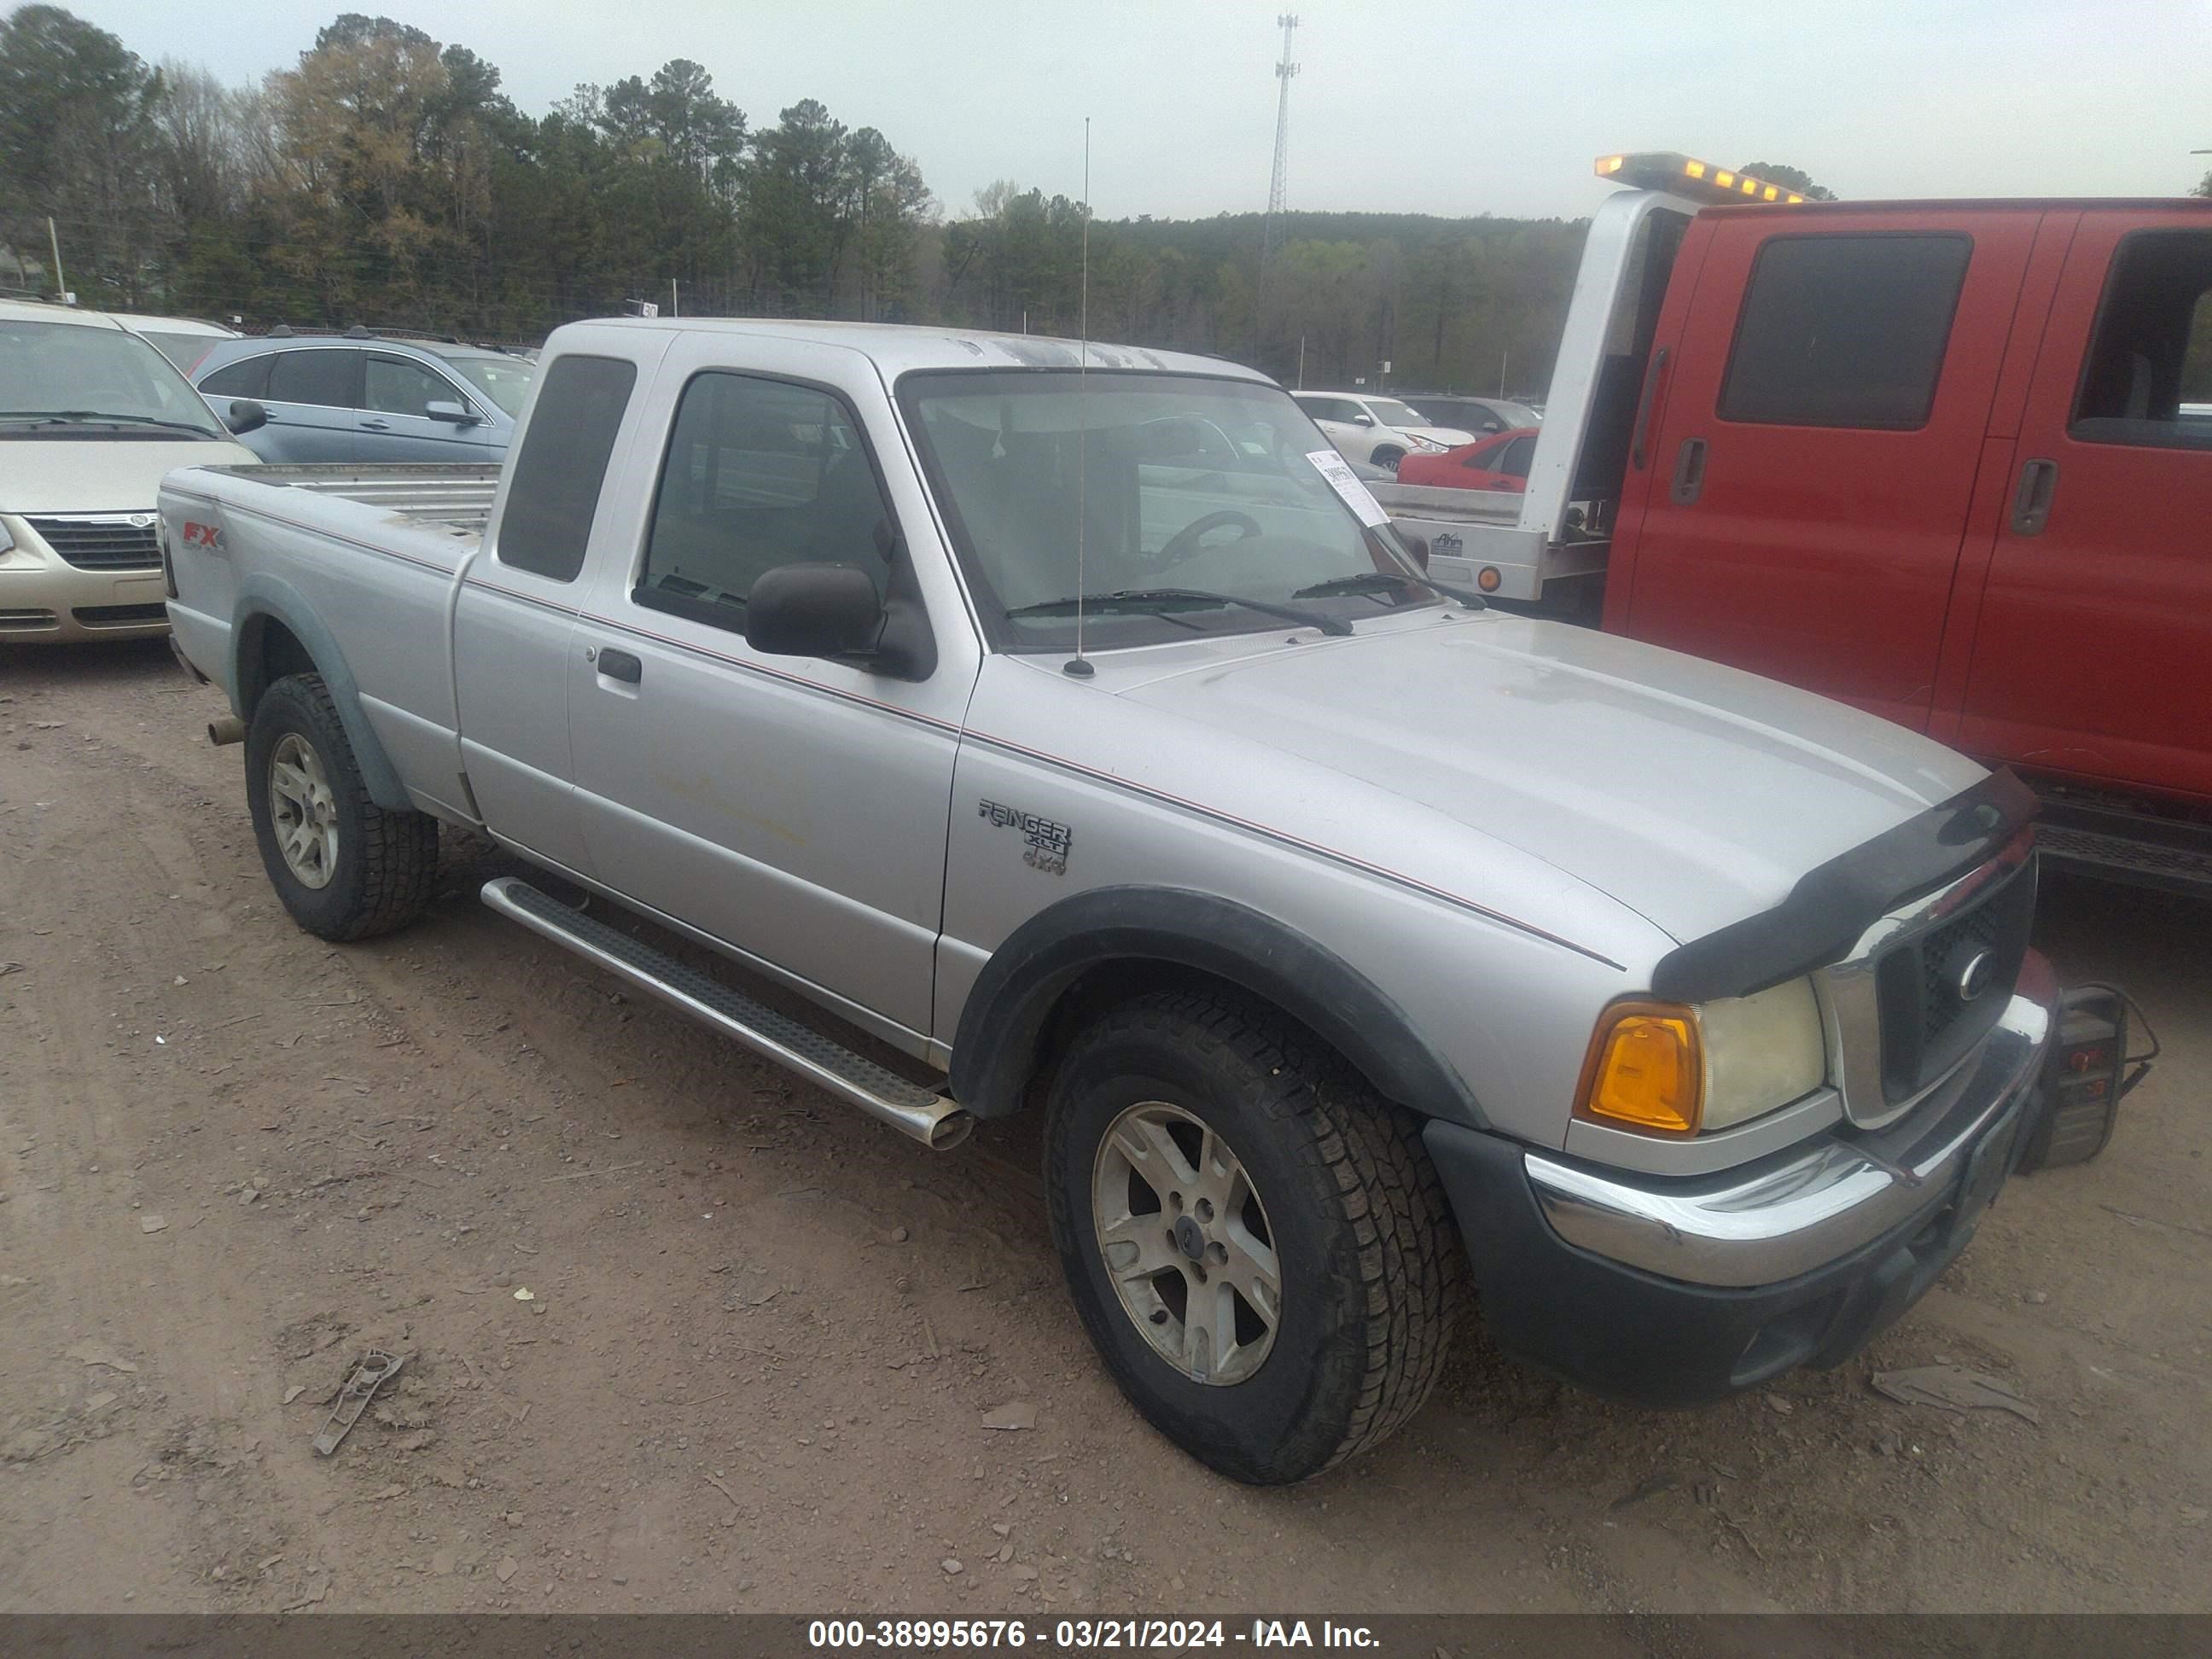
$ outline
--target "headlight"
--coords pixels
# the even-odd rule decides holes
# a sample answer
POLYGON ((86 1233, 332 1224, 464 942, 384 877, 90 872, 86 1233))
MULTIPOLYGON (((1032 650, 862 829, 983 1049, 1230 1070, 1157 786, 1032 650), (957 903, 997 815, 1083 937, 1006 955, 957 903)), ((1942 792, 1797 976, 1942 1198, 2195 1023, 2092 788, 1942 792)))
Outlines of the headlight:
POLYGON ((1431 453, 1443 453, 1448 449, 1449 446, 1419 434, 1408 434, 1413 443, 1422 450, 1431 453))
POLYGON ((1799 978, 1752 996, 1691 1006, 1638 1002, 1616 1003, 1599 1022, 1578 1092, 1577 1114, 1609 1125, 1680 1137, 1725 1129, 1795 1101, 1820 1085, 1826 1075, 1825 1044, 1818 1007, 1809 978, 1799 978))

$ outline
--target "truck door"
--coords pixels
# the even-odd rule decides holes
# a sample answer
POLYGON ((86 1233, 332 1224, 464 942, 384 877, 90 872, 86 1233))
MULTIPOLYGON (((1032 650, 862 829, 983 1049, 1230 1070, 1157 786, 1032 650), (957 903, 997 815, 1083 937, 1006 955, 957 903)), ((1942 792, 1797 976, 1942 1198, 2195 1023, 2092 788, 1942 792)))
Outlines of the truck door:
POLYGON ((1717 210, 1700 265, 1677 267, 1674 282, 1695 281, 1694 295, 1669 348, 1655 438, 1623 514, 1625 593, 1608 593, 1608 628, 1783 679, 1920 728, 1929 716, 1942 633, 1992 394, 2037 220, 2035 212, 1972 212, 1938 223, 1919 211, 1834 216, 1817 208, 1717 210))
POLYGON ((1970 751, 2093 781, 2212 799, 2212 211, 2085 212, 2069 251, 2037 362, 1982 602, 1958 742, 1970 751))
POLYGON ((914 1048, 929 1034, 954 757, 977 660, 971 635, 956 649, 944 606, 931 607, 941 656, 926 680, 894 679, 862 662, 757 653, 744 636, 746 597, 763 573, 799 562, 858 565, 888 598, 907 569, 901 534, 934 535, 927 502, 902 451, 887 473, 864 434, 894 430, 889 399, 867 358, 815 343, 744 340, 745 368, 731 368, 731 337, 703 333, 677 336, 661 369, 662 384, 677 386, 664 452, 638 462, 652 480, 623 558, 608 561, 595 582, 570 665, 569 704, 583 830, 599 878, 624 895, 704 932, 757 963, 826 993, 863 1026, 914 1048))
POLYGON ((493 536, 468 566, 455 605, 453 651, 460 730, 459 758, 483 821, 500 839, 578 874, 591 874, 591 860, 578 818, 566 696, 587 554, 595 538, 618 538, 629 526, 618 522, 621 472, 612 465, 640 374, 635 362, 570 349, 555 358, 536 390, 530 415, 495 506, 493 536))

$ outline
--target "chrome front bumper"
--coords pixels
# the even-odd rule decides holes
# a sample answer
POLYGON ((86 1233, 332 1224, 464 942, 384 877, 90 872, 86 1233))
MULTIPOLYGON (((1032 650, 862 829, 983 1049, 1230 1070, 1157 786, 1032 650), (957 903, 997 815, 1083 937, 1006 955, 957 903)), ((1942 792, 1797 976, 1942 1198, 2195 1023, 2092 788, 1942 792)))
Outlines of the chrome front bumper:
MULTIPOLYGON (((1583 1250, 1667 1279, 1699 1285, 1742 1287, 1777 1284, 1834 1262, 1944 1204, 1961 1183, 1990 1130, 2036 1087, 2052 1028, 2058 986, 2047 962, 2031 951, 2005 1013, 1973 1054, 1905 1117, 1877 1132, 1833 1131, 1805 1146, 1713 1176, 1670 1181, 1646 1176, 1635 1181, 1537 1152, 1527 1153, 1524 1170, 1539 1209, 1560 1239, 1583 1250)), ((1995 1184, 1974 1197, 1985 1203, 1995 1184)))

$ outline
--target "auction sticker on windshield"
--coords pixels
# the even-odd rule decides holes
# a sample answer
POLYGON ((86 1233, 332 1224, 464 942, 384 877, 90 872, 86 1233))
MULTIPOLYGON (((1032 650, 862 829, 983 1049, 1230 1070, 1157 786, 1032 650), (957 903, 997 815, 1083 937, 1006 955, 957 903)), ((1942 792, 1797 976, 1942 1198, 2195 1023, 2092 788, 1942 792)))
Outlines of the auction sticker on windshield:
POLYGON ((1310 453, 1305 457, 1366 526, 1379 527, 1389 522, 1389 516, 1342 456, 1333 449, 1310 453))

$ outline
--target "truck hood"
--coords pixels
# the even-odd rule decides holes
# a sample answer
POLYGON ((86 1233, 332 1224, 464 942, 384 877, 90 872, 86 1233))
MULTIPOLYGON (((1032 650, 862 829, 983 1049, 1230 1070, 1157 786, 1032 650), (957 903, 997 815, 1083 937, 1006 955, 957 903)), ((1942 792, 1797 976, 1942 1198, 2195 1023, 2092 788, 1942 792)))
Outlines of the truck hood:
POLYGON ((95 438, 0 438, 0 512, 20 515, 155 511, 161 480, 170 471, 184 466, 254 465, 258 458, 236 442, 194 440, 179 434, 175 440, 112 440, 95 438))
POLYGON ((1459 823, 1558 868, 1639 914, 1681 943, 1778 904, 1807 871, 1954 794, 1985 775, 1976 763, 1900 726, 1772 681, 1630 640, 1494 611, 1385 625, 1361 635, 1218 662, 1118 688, 1132 700, 1316 764, 1459 823))

